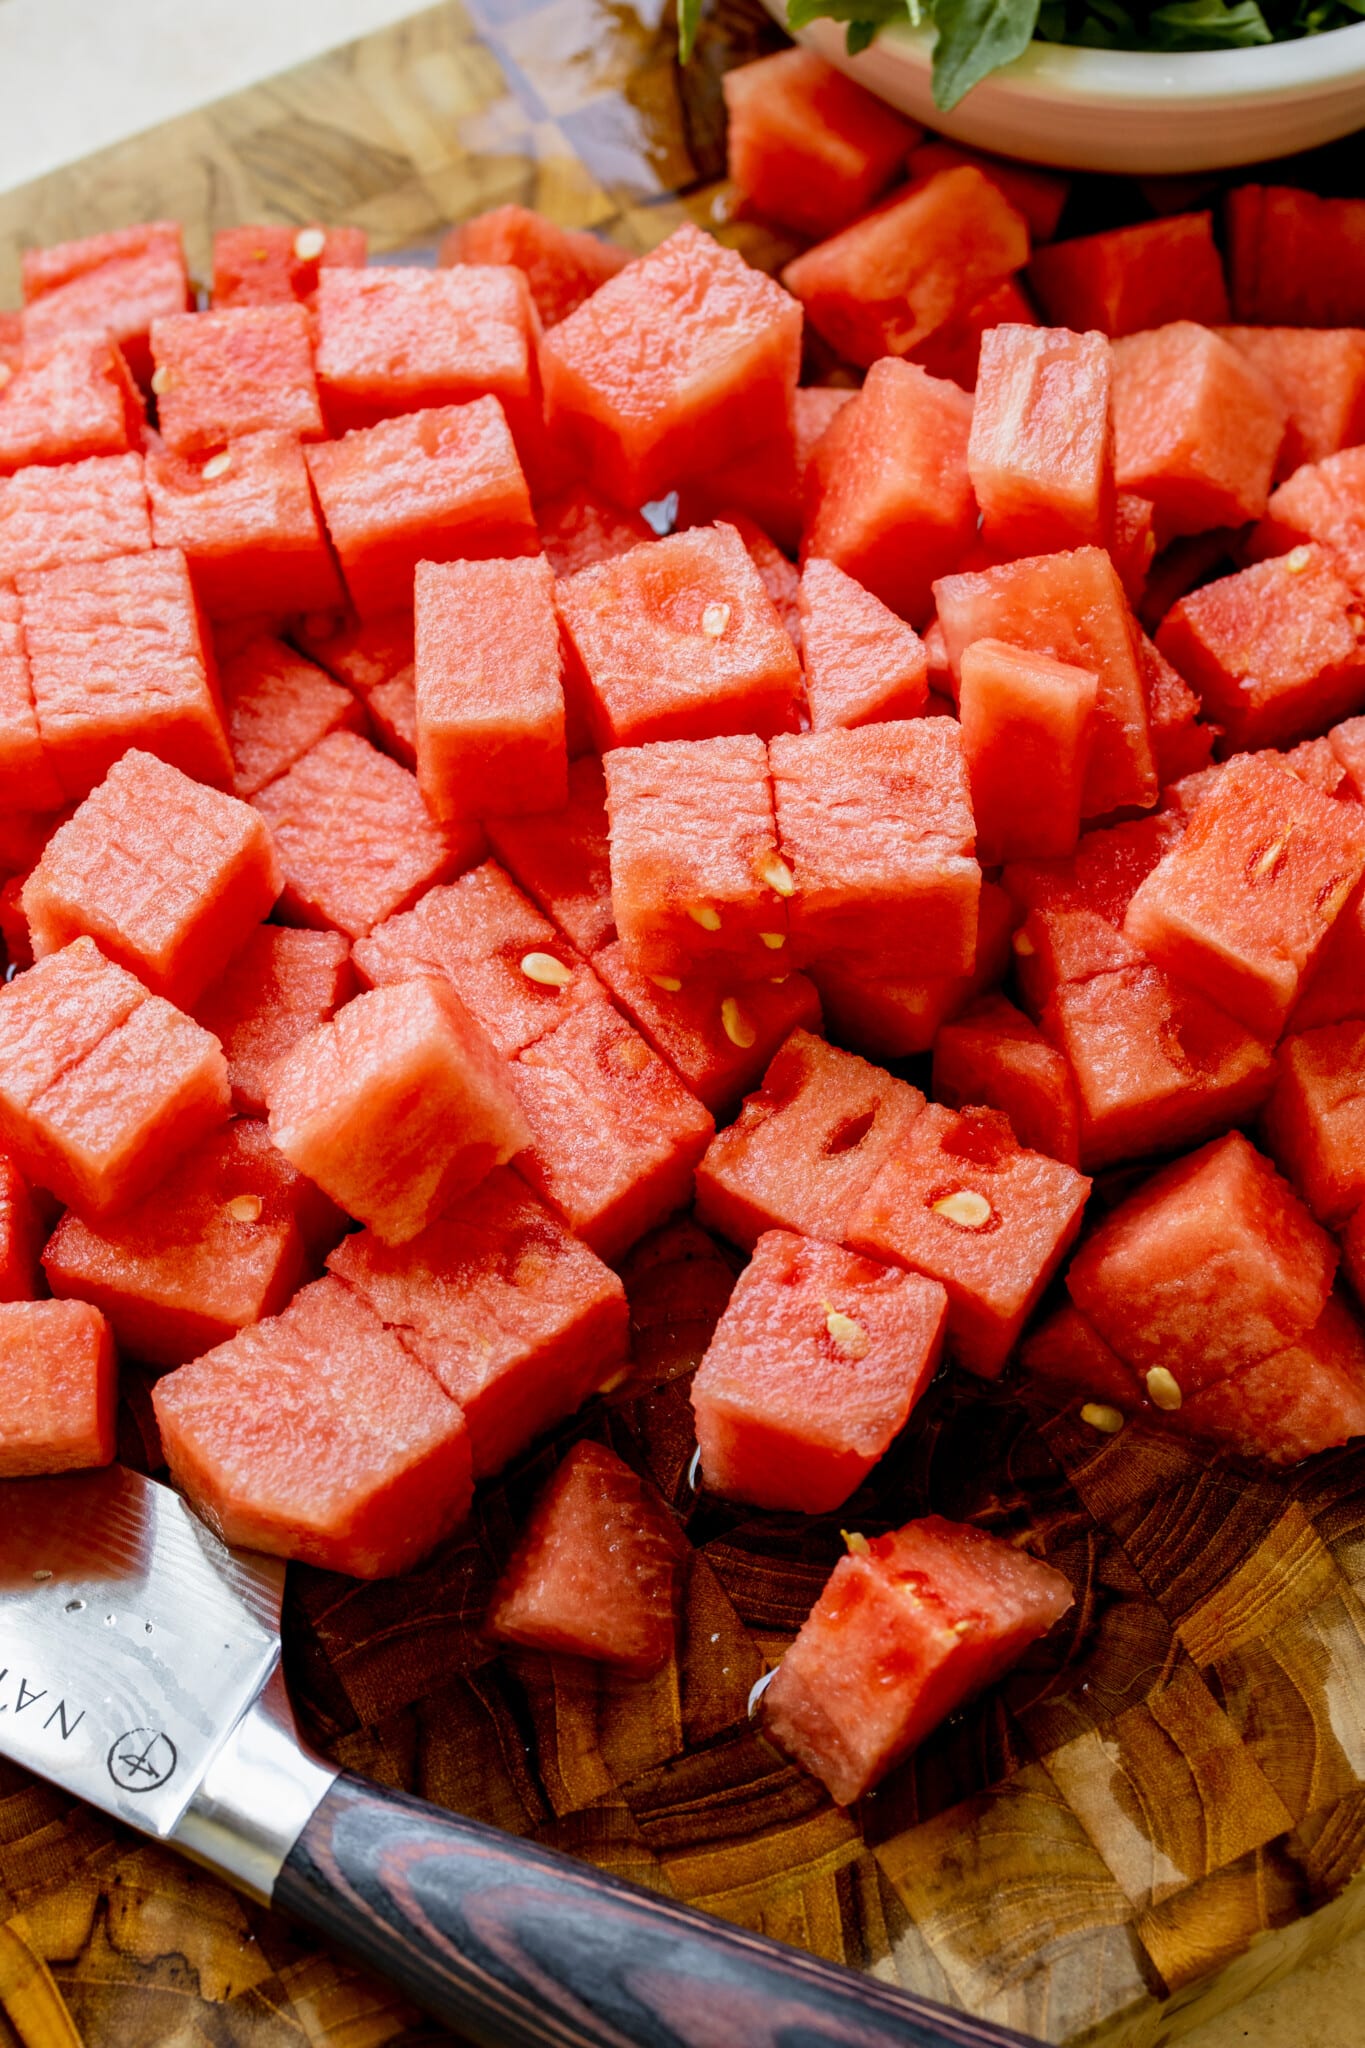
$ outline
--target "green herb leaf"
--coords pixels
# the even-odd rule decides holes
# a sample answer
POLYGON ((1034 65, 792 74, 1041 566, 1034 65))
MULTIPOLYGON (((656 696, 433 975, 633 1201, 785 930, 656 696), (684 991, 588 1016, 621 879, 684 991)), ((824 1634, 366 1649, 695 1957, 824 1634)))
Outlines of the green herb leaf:
POLYGON ((881 24, 863 20, 849 21, 846 31, 846 52, 851 58, 870 46, 881 24))
POLYGON ((907 20, 906 0, 788 0, 787 11, 788 26, 794 30, 803 27, 819 17, 846 23, 878 26, 891 21, 907 20))
POLYGON ((701 0, 677 0, 679 62, 686 64, 690 59, 694 48, 701 15, 701 0))
POLYGON ((1152 47, 1176 50, 1198 48, 1262 45, 1274 41, 1257 0, 1237 0, 1237 4, 1227 5, 1224 0, 1170 0, 1153 10, 1148 24, 1152 47))
POLYGON ((934 47, 932 86, 935 107, 948 112, 986 75, 1017 57, 1027 48, 1037 23, 1040 0, 935 0, 934 17, 938 31, 934 47))

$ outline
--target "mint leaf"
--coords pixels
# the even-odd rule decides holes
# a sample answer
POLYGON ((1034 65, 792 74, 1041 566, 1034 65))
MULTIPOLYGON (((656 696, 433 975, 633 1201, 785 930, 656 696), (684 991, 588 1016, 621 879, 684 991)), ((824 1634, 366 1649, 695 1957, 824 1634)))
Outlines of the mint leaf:
POLYGON ((677 0, 679 62, 686 64, 690 59, 694 48, 701 17, 701 0, 677 0))
POLYGON ((986 75, 1013 60, 1027 48, 1037 23, 1040 0, 935 0, 933 12, 938 31, 934 47, 932 86, 935 107, 948 112, 986 75))

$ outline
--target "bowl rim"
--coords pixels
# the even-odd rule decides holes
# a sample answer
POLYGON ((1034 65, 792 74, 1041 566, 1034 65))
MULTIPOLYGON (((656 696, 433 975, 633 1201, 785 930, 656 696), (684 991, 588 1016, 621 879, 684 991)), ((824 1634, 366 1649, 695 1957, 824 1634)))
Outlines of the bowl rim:
MULTIPOLYGON (((1003 90, 1019 91, 1038 101, 1089 99, 1097 101, 1207 102, 1234 99, 1272 103, 1312 89, 1344 91, 1365 78, 1365 19, 1315 35, 1263 45, 1202 51, 1164 53, 1100 49, 1035 41, 1005 69, 988 77, 977 90, 984 95, 1003 90)), ((870 50, 927 71, 931 62, 931 32, 906 23, 884 25, 870 50)))

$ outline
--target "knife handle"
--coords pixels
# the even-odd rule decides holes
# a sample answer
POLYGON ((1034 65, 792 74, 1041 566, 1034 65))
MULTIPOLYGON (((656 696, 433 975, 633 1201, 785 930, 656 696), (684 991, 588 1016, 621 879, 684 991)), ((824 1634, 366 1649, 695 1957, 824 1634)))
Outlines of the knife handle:
POLYGON ((393 1982, 414 2002, 479 2048, 781 2048, 1025 2048, 1025 2037, 941 2007, 730 1925, 545 1848, 343 1774, 325 1795, 284 1863, 272 1902, 393 1982))

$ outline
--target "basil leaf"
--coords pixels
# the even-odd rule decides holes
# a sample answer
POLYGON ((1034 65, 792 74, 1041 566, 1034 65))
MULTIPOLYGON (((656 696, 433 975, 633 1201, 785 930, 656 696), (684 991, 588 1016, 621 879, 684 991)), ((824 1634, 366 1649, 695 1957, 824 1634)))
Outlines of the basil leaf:
POLYGON ((860 20, 848 22, 846 32, 846 52, 851 58, 870 46, 881 24, 871 21, 860 20))
POLYGON ((1257 0, 1236 0, 1236 4, 1227 5, 1224 0, 1171 0, 1152 11, 1149 24, 1152 47, 1176 50, 1206 47, 1239 47, 1268 44, 1274 41, 1257 0))
POLYGON ((1013 60, 1027 48, 1037 23, 1040 0, 935 0, 934 14, 937 30, 933 56, 932 92, 936 108, 948 112, 986 75, 1013 60))

